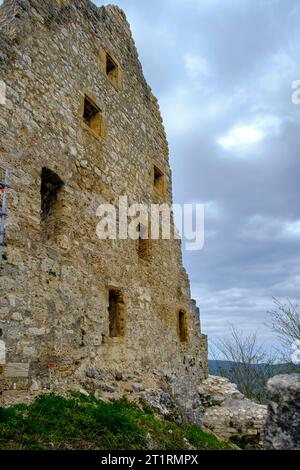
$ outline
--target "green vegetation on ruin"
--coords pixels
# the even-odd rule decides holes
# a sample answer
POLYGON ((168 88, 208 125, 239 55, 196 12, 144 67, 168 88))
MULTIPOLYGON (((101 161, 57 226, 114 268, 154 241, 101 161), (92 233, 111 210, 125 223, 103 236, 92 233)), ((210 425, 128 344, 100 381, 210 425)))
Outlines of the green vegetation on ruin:
POLYGON ((125 397, 121 400, 110 402, 99 400, 93 397, 71 392, 70 397, 66 398, 52 394, 39 396, 31 405, 21 404, 7 408, 0 408, 0 449, 35 450, 70 449, 119 450, 140 450, 149 449, 163 450, 194 449, 210 450, 214 449, 221 450, 232 449, 233 445, 229 443, 220 441, 213 435, 205 433, 202 429, 194 425, 178 425, 173 421, 156 415, 150 407, 142 402, 137 405, 131 404, 125 397))

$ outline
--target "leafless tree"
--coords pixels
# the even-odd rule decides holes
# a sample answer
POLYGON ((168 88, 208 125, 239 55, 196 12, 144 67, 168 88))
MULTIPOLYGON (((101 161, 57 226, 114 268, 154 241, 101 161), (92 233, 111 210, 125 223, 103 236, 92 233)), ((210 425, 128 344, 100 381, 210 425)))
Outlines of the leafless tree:
POLYGON ((271 323, 273 331, 276 332, 281 342, 284 347, 289 349, 296 340, 300 341, 300 311, 299 306, 293 303, 289 300, 285 304, 280 302, 278 299, 274 298, 274 306, 273 310, 269 311, 271 318, 271 323))
POLYGON ((214 342, 213 355, 216 360, 219 374, 227 378, 236 384, 239 390, 247 397, 263 403, 265 399, 265 387, 268 379, 274 375, 276 359, 259 344, 257 334, 255 333, 247 335, 237 329, 231 325, 229 335, 214 342))

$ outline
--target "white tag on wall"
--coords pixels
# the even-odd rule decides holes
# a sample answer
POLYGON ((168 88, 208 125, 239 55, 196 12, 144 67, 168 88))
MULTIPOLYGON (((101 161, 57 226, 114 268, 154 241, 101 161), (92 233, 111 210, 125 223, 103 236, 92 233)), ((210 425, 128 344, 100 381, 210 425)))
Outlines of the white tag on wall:
POLYGON ((6 362, 6 349, 5 342, 1 340, 0 341, 0 364, 5 364, 6 362))
POLYGON ((1 79, 0 82, 0 105, 3 105, 3 107, 6 103, 6 84, 1 79))

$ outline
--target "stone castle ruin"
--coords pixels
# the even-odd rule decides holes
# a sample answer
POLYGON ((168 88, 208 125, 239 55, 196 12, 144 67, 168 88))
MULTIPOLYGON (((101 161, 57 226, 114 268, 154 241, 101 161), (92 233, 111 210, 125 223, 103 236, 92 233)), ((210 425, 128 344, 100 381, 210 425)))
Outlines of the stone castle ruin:
POLYGON ((124 393, 131 390, 156 389, 164 381, 191 411, 196 405, 192 403, 198 386, 207 376, 207 337, 201 334, 199 311, 190 295, 189 279, 183 267, 180 242, 176 240, 100 240, 96 233, 98 205, 109 202, 117 207, 120 196, 128 196, 129 203, 172 204, 172 183, 167 141, 157 101, 145 81, 135 45, 124 13, 117 6, 97 7, 88 0, 4 0, 0 10, 0 80, 6 93, 0 105, 0 180, 9 170, 9 187, 4 247, 0 270, 0 383, 2 402, 55 387, 71 388, 77 385, 85 389, 124 393))
MULTIPOLYGON (((167 141, 157 101, 145 81, 135 45, 124 13, 116 6, 97 7, 89 0, 4 0, 0 10, 0 189, 1 197, 0 211, 0 406, 32 399, 37 394, 53 390, 63 392, 72 389, 107 397, 140 396, 164 414, 177 413, 174 419, 190 419, 225 438, 236 437, 253 440, 260 446, 267 408, 249 401, 224 378, 208 377, 207 337, 201 333, 199 310, 190 296, 189 279, 183 267, 180 242, 177 238, 150 240, 141 236, 136 239, 101 240, 97 235, 97 208, 104 203, 117 207, 121 197, 127 197, 129 204, 172 204, 172 182, 167 141)), ((271 400, 265 442, 266 448, 299 448, 299 413, 287 413, 299 395, 299 378, 275 379, 270 385, 271 400), (288 424, 293 416, 294 428, 288 424)), ((140 233, 149 229, 140 225, 140 233)))

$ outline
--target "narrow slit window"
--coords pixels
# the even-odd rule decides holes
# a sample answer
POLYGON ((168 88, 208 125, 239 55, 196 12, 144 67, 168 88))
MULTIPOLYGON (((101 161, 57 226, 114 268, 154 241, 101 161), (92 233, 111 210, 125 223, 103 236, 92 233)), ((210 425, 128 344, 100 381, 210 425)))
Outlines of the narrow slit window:
POLYGON ((46 240, 54 240, 59 232, 60 229, 63 204, 62 199, 62 190, 64 183, 57 174, 47 168, 43 168, 41 175, 41 231, 42 237, 46 240))
POLYGON ((153 171, 154 177, 154 182, 153 180, 154 188, 161 194, 163 194, 165 185, 164 176, 163 172, 156 166, 154 166, 154 173, 153 171))
POLYGON ((106 66, 105 68, 106 74, 109 79, 114 87, 118 90, 120 90, 121 86, 120 79, 120 68, 119 66, 109 53, 106 53, 106 66))
POLYGON ((85 95, 84 99, 83 120, 84 123, 97 137, 102 138, 104 137, 104 122, 101 110, 95 103, 95 102, 86 95, 85 95))
POLYGON ((106 63, 106 73, 109 77, 113 79, 117 74, 117 72, 118 66, 109 54, 107 54, 106 63))
POLYGON ((150 260, 151 252, 150 248, 149 229, 145 226, 141 224, 140 223, 139 227, 138 252, 139 258, 148 261, 150 260))
POLYGON ((111 54, 102 49, 100 51, 100 61, 102 72, 106 76, 117 91, 121 91, 122 87, 122 71, 121 67, 115 58, 113 58, 111 54))
POLYGON ((179 311, 178 316, 178 322, 179 334, 180 342, 182 343, 187 342, 188 338, 188 328, 187 315, 185 311, 179 311))
POLYGON ((122 293, 118 290, 113 289, 109 291, 109 309, 108 307, 109 315, 109 333, 110 337, 119 337, 124 336, 125 328, 125 307, 122 293))

